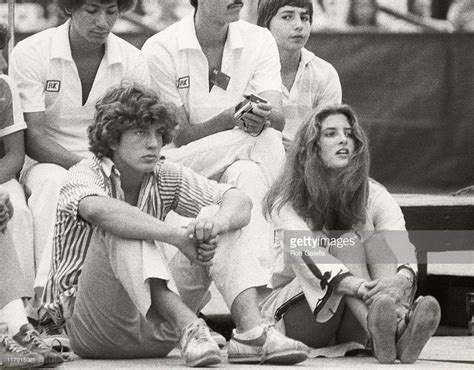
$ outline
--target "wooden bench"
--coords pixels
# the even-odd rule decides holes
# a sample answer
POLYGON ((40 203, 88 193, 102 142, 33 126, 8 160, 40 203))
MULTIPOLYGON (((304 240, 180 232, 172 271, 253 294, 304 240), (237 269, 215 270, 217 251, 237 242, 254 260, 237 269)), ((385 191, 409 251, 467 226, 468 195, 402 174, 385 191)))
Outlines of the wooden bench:
MULTIPOLYGON (((449 231, 460 230, 474 230, 474 196, 470 195, 453 196, 449 195, 407 194, 394 194, 395 198, 402 209, 405 218, 407 230, 440 230, 449 231)), ((469 250, 474 250, 474 245, 467 239, 459 243, 451 243, 448 238, 440 238, 434 241, 432 240, 428 243, 420 237, 419 240, 411 240, 416 247, 419 263, 419 271, 420 285, 425 282, 427 275, 427 254, 430 252, 435 252, 469 250)), ((473 261, 466 261, 467 264, 473 261)))

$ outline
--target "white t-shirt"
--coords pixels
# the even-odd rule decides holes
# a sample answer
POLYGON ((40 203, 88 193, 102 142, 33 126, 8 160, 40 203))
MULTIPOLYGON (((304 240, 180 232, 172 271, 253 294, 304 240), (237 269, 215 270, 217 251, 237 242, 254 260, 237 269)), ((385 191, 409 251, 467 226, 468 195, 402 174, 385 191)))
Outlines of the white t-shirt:
POLYGON ((278 50, 274 39, 268 30, 251 24, 241 20, 230 24, 223 54, 221 71, 230 77, 229 83, 226 90, 215 85, 209 90, 209 69, 207 60, 196 36, 193 16, 190 15, 147 40, 142 49, 148 61, 152 86, 166 99, 179 107, 183 105, 191 124, 196 124, 204 122, 214 117, 223 111, 238 104, 242 100, 244 94, 259 93, 266 91, 274 91, 281 92, 280 64, 278 50))
POLYGON ((132 80, 145 84, 149 84, 149 76, 146 62, 141 52, 129 43, 112 34, 108 36, 105 46, 105 53, 98 70, 86 103, 82 106, 82 88, 76 65, 73 60, 69 40, 69 21, 56 28, 49 29, 34 35, 18 43, 11 56, 9 73, 17 84, 20 94, 22 106, 25 113, 34 112, 46 112, 46 135, 51 139, 73 153, 83 157, 87 156, 88 150, 87 128, 93 121, 96 101, 103 96, 107 89, 119 83, 124 79, 132 80))

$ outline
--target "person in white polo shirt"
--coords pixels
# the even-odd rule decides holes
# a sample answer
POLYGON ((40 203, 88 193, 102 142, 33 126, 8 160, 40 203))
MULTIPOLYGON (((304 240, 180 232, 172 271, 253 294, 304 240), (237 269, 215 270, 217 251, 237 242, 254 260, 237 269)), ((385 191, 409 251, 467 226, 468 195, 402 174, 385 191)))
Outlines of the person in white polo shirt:
MULTIPOLYGON (((175 148, 165 148, 163 153, 168 160, 180 162, 204 176, 233 185, 245 191, 253 201, 252 218, 247 228, 254 253, 250 258, 260 258, 261 271, 242 271, 257 277, 254 288, 244 290, 230 305, 230 310, 237 327, 229 344, 229 362, 250 362, 258 359, 259 353, 267 351, 271 348, 284 348, 288 339, 284 337, 280 343, 269 343, 262 325, 262 319, 257 309, 257 289, 261 284, 261 276, 269 276, 266 263, 273 240, 273 230, 262 214, 261 205, 264 194, 280 171, 284 158, 284 151, 281 138, 284 121, 281 105, 281 88, 280 65, 276 43, 268 30, 239 20, 242 0, 198 0, 191 2, 195 9, 194 13, 147 40, 142 49, 148 61, 152 85, 164 98, 178 106, 180 123, 174 143, 175 148), (244 95, 255 94, 268 101, 257 104, 239 120, 234 118, 235 108, 244 99, 244 95)), ((281 353, 281 363, 288 363, 288 359, 281 353)))
POLYGON ((12 204, 15 211, 9 223, 9 229, 12 235, 13 245, 17 254, 30 296, 33 292, 34 272, 33 231, 33 222, 31 213, 26 203, 24 191, 17 180, 18 175, 24 162, 24 132, 26 125, 21 110, 20 101, 17 89, 11 78, 2 72, 8 67, 2 52, 8 43, 9 33, 6 27, 0 23, 0 141, 0 184, 8 193, 12 204))
POLYGON ((133 0, 60 0, 58 4, 69 18, 65 24, 36 34, 19 43, 11 55, 10 74, 18 86, 28 128, 26 134, 26 153, 38 163, 26 165, 20 179, 31 194, 28 201, 34 220, 36 261, 41 261, 35 283, 36 287, 44 287, 50 265, 54 219, 59 192, 67 170, 88 154, 87 127, 93 121, 95 104, 108 88, 119 83, 124 78, 148 84, 149 80, 147 64, 140 51, 125 41, 110 33, 120 13, 131 9, 134 4, 133 0))
POLYGON ((276 41, 279 50, 281 67, 283 102, 283 107, 286 123, 283 133, 283 141, 286 149, 295 136, 300 126, 309 119, 312 112, 324 106, 342 103, 342 89, 338 74, 333 66, 304 47, 309 38, 313 16, 313 4, 311 0, 261 0, 259 3, 257 24, 270 30, 276 41))

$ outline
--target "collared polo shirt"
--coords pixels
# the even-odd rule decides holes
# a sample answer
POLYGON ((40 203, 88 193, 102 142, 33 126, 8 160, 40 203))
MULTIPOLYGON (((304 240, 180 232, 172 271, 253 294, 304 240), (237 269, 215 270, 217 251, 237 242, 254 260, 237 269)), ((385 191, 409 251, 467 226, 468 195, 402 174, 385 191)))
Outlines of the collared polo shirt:
POLYGON ((304 47, 301 51, 301 57, 294 83, 290 91, 284 86, 282 86, 283 106, 283 110, 286 122, 283 132, 284 141, 288 142, 293 140, 299 128, 310 116, 313 111, 326 105, 336 104, 340 104, 342 100, 342 89, 338 74, 334 67, 326 61, 318 57, 304 47))
POLYGON ((86 103, 82 105, 82 88, 76 65, 72 57, 69 39, 69 20, 66 23, 56 28, 49 29, 34 35, 18 43, 11 56, 9 73, 17 84, 20 94, 23 111, 27 113, 34 112, 45 112, 46 116, 45 134, 52 140, 71 152, 83 157, 87 156, 88 151, 87 128, 93 120, 97 100, 105 94, 106 90, 126 79, 148 84, 149 80, 147 64, 141 52, 132 45, 113 34, 109 34, 105 46, 105 53, 97 72, 94 82, 86 103))
POLYGON ((236 105, 243 100, 243 94, 257 93, 265 91, 274 91, 281 92, 280 64, 278 51, 275 40, 268 30, 251 24, 241 20, 229 24, 228 33, 223 53, 221 71, 231 78, 226 90, 214 85, 210 92, 208 79, 209 71, 208 62, 202 50, 196 35, 193 16, 190 15, 147 40, 142 49, 149 66, 152 86, 166 99, 179 107, 183 105, 191 124, 197 124, 207 121, 225 110, 236 105))
MULTIPOLYGON (((45 306, 59 324, 63 322, 60 296, 74 297, 77 291, 77 287, 91 239, 97 228, 80 217, 79 212, 79 202, 87 196, 98 196, 123 200, 123 193, 121 189, 120 174, 110 159, 106 157, 101 159, 91 154, 69 170, 66 181, 61 191, 57 209, 54 238, 52 265, 43 297, 45 306)), ((220 204, 224 194, 231 186, 217 183, 207 179, 180 165, 161 160, 153 172, 145 175, 141 184, 137 206, 141 211, 162 220, 172 210, 184 217, 196 217, 203 207, 213 204, 220 204)))

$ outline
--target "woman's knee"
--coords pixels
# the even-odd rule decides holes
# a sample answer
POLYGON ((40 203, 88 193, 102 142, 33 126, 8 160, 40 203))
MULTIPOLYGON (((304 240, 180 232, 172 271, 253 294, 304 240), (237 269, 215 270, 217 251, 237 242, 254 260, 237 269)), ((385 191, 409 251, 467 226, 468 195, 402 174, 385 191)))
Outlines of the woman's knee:
POLYGON ((365 251, 367 258, 369 264, 397 264, 397 259, 395 255, 387 241, 386 236, 382 233, 374 233, 370 238, 365 241, 364 245, 365 251))
POLYGON ((331 247, 331 254, 342 262, 349 264, 367 264, 367 259, 365 249, 359 238, 356 234, 352 233, 346 233, 338 238, 338 242, 336 246, 331 247))

